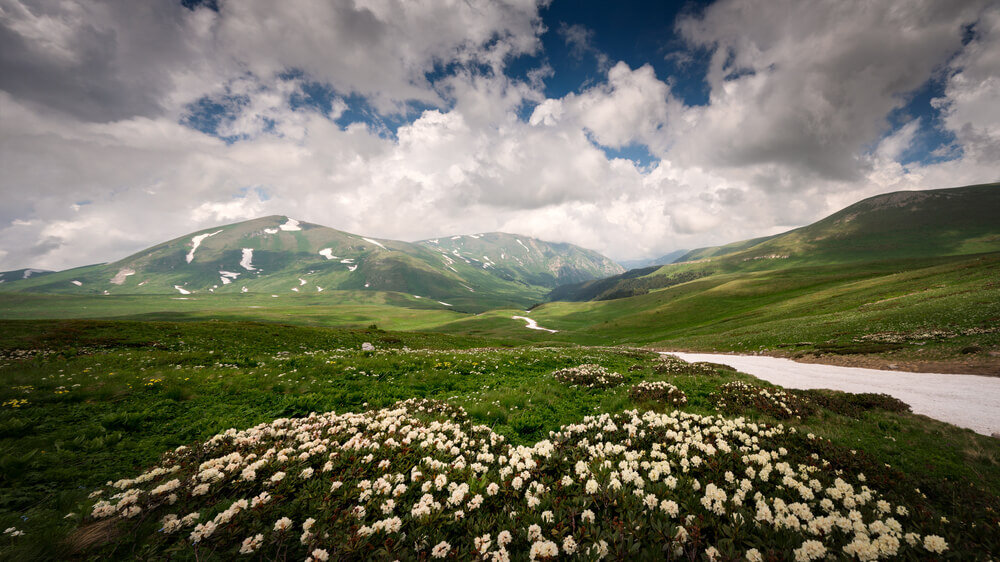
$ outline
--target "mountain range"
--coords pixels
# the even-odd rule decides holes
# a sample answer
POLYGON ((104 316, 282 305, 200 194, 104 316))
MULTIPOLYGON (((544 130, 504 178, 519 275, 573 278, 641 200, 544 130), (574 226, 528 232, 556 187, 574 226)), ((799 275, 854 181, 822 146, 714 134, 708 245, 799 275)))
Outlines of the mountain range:
POLYGON ((430 299, 445 307, 457 306, 466 309, 499 306, 523 306, 537 301, 556 286, 623 273, 624 268, 598 253, 571 244, 552 243, 525 236, 502 233, 490 233, 444 237, 413 243, 367 237, 277 215, 197 231, 152 247, 115 262, 38 275, 29 270, 5 273, 0 290, 68 294, 155 294, 172 293, 183 299, 186 295, 210 293, 270 293, 279 295, 318 294, 339 290, 395 291, 416 299, 430 299))

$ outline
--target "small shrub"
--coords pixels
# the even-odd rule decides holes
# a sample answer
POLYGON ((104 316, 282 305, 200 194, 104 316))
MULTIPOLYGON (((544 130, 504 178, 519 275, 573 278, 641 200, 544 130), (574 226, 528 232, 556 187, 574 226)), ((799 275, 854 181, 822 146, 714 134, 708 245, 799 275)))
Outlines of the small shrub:
POLYGON ((717 374, 717 365, 703 362, 689 363, 671 355, 662 355, 656 362, 653 368, 654 371, 661 374, 684 375, 694 375, 713 376, 717 374))
POLYGON ((599 365, 593 364, 584 364, 577 367, 562 369, 556 371, 552 374, 556 379, 572 386, 580 386, 590 388, 608 388, 621 385, 624 381, 624 377, 620 374, 616 372, 611 372, 599 365))
POLYGON ((861 417, 864 412, 876 410, 894 412, 905 412, 910 411, 910 406, 904 402, 887 394, 873 393, 863 393, 855 394, 843 392, 812 390, 797 390, 793 393, 819 406, 839 414, 857 419, 861 417))
POLYGON ((685 394, 672 384, 663 381, 651 382, 643 381, 631 387, 630 392, 630 397, 637 402, 642 401, 652 401, 681 406, 687 403, 687 398, 685 394))
POLYGON ((814 413, 817 407, 808 400, 780 389, 767 389, 739 381, 735 381, 723 385, 717 393, 713 393, 710 397, 720 411, 731 413, 742 413, 749 409, 754 409, 779 419, 795 418, 800 419, 814 413))

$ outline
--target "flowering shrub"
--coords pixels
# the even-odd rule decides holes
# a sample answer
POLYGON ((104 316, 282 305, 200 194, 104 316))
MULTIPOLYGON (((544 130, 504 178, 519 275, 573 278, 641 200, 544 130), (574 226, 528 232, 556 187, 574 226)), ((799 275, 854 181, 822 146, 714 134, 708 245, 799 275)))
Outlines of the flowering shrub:
POLYGON ((406 406, 359 413, 329 413, 275 421, 241 431, 230 429, 194 447, 181 447, 163 456, 162 462, 137 477, 118 480, 95 492, 90 518, 131 526, 138 551, 237 558, 241 555, 314 561, 371 558, 385 559, 546 560, 567 555, 590 559, 664 559, 668 557, 764 560, 812 560, 828 556, 872 560, 900 555, 918 559, 949 550, 948 542, 927 519, 915 519, 920 510, 890 501, 861 474, 845 472, 801 446, 803 437, 781 427, 674 411, 669 414, 631 411, 587 417, 580 423, 565 426, 531 447, 513 446, 488 428, 443 416, 433 420, 418 416, 406 406))
POLYGON ((562 369, 556 371, 552 374, 557 380, 573 386, 581 386, 589 388, 606 388, 618 386, 624 383, 624 377, 620 374, 616 372, 611 372, 599 365, 593 364, 584 364, 577 367, 562 369))
POLYGON ((671 355, 661 355, 656 361, 653 368, 655 372, 663 374, 684 375, 695 375, 712 376, 717 375, 717 368, 722 367, 703 362, 689 363, 671 355))
POLYGON ((636 401, 650 401, 661 402, 677 406, 681 406, 687 403, 687 398, 685 394, 672 384, 663 381, 651 382, 643 381, 631 387, 630 392, 630 397, 636 401))
POLYGON ((728 413, 742 413, 751 408, 780 419, 796 418, 800 419, 815 412, 816 407, 808 400, 780 389, 768 389, 738 381, 734 381, 721 386, 718 391, 710 396, 718 409, 728 413))
POLYGON ((890 395, 878 393, 853 393, 813 390, 794 390, 795 394, 812 402, 817 405, 839 414, 855 418, 860 418, 864 412, 875 410, 897 412, 910 412, 910 406, 904 402, 890 395))

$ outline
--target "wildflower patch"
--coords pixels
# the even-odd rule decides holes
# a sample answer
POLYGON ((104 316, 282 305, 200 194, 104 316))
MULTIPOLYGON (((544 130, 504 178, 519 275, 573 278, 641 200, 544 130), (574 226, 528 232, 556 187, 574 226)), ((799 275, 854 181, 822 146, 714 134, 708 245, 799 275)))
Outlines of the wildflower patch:
POLYGON ((841 469, 803 447, 801 436, 782 427, 675 411, 669 414, 633 411, 586 417, 580 423, 567 425, 532 446, 513 446, 488 428, 442 414, 433 420, 413 402, 381 410, 280 419, 242 431, 231 429, 193 447, 181 447, 164 455, 160 464, 133 478, 122 479, 94 492, 89 520, 112 520, 127 528, 134 552, 163 552, 230 559, 246 556, 308 560, 367 559, 547 560, 564 556, 619 559, 697 558, 767 560, 809 560, 829 556, 869 560, 897 556, 919 559, 950 550, 942 524, 880 491, 860 473, 841 469))
POLYGON ((566 368, 555 371, 552 375, 558 380, 572 386, 579 386, 589 388, 608 388, 618 386, 624 383, 624 377, 619 373, 610 371, 600 365, 592 364, 584 364, 577 367, 566 368))
POLYGON ((681 406, 687 403, 687 396, 675 386, 667 382, 661 381, 649 382, 645 380, 631 387, 629 394, 632 399, 637 402, 646 401, 650 401, 668 404, 676 406, 681 406))
POLYGON ((816 412, 816 406, 806 399, 780 389, 760 387, 739 381, 734 381, 721 386, 717 392, 712 394, 710 398, 719 410, 731 414, 741 414, 750 409, 754 409, 778 419, 801 418, 811 415, 816 412))
POLYGON ((654 372, 662 374, 700 376, 716 376, 719 369, 732 370, 726 366, 703 362, 690 363, 671 355, 661 355, 655 362, 653 368, 654 372))

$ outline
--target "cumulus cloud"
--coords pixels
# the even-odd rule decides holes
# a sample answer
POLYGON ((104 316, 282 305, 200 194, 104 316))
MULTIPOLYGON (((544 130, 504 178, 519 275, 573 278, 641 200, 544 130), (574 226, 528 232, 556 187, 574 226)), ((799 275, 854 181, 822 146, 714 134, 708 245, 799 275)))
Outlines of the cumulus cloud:
MULTIPOLYGON (((287 2, 279 12, 262 0, 220 2, 220 11, 130 2, 0 2, 0 195, 0 269, 30 267, 60 268, 110 260, 194 230, 268 214, 282 214, 364 235, 408 240, 498 230, 581 244, 622 260, 759 236, 802 225, 864 197, 887 191, 995 181, 1000 142, 1000 9, 982 2, 809 3, 722 0, 677 23, 690 47, 711 51, 709 104, 687 107, 671 93, 671 80, 647 65, 607 64, 599 81, 559 98, 546 98, 544 85, 553 71, 542 60, 522 78, 508 77, 505 66, 516 54, 539 53, 543 28, 537 2, 430 1, 287 2), (927 122, 915 119, 891 131, 886 117, 932 76, 944 81, 940 123, 955 139, 947 162, 902 164, 898 161, 927 122), (608 150, 644 146, 656 159, 646 168, 608 154, 608 150), (329 109, 294 103, 311 83, 329 90, 329 109), (213 106, 211 135, 192 126, 200 103, 213 106), (360 97, 374 119, 345 118, 360 97), (406 119, 393 133, 377 122, 394 115, 406 119), (972 38, 963 44, 963 30, 971 24, 972 38)), ((593 41, 585 29, 562 32, 568 41, 593 41)))
POLYGON ((689 126, 679 128, 686 142, 674 155, 700 165, 740 167, 772 163, 815 179, 859 181, 867 170, 863 149, 877 141, 887 129, 887 113, 904 105, 908 94, 924 83, 961 48, 963 27, 975 22, 988 2, 981 0, 946 2, 923 0, 872 3, 858 0, 807 3, 790 0, 722 0, 706 8, 704 14, 682 19, 677 28, 691 44, 713 51, 707 79, 712 91, 709 105, 690 109, 689 126))

